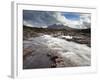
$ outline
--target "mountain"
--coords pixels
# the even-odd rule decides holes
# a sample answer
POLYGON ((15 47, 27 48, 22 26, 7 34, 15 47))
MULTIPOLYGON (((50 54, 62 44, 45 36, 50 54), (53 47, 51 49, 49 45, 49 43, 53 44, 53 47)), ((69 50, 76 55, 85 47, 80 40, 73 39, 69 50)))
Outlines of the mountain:
POLYGON ((62 24, 53 24, 51 25, 50 25, 46 28, 55 29, 67 29, 68 27, 69 26, 65 26, 62 24))

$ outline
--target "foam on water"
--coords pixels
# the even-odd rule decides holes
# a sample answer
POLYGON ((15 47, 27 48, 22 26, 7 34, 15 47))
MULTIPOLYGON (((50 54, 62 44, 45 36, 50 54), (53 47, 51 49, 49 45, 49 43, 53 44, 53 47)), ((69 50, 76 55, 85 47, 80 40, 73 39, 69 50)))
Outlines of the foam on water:
POLYGON ((70 65, 75 66, 87 66, 91 65, 91 51, 90 47, 86 46, 87 45, 80 44, 73 42, 67 41, 63 39, 53 37, 49 35, 45 35, 38 37, 34 38, 30 38, 29 41, 30 42, 25 42, 24 40, 24 45, 30 46, 28 45, 33 44, 32 46, 37 46, 38 53, 36 54, 43 54, 45 51, 45 55, 47 52, 47 54, 51 52, 48 51, 52 50, 55 51, 62 56, 65 61, 65 65, 68 66, 70 65), (28 43, 30 44, 25 44, 28 43))

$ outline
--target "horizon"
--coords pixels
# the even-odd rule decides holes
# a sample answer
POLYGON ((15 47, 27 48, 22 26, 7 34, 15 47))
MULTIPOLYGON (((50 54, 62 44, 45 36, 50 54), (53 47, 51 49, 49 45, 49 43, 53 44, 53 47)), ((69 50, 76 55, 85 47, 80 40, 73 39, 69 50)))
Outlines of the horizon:
POLYGON ((82 29, 86 28, 90 28, 91 26, 90 27, 91 21, 91 14, 87 13, 89 14, 83 13, 69 12, 64 12, 50 11, 42 11, 28 10, 23 10, 23 25, 34 27, 48 27, 49 25, 58 24, 58 23, 61 24, 68 26, 72 28, 84 28, 82 29))

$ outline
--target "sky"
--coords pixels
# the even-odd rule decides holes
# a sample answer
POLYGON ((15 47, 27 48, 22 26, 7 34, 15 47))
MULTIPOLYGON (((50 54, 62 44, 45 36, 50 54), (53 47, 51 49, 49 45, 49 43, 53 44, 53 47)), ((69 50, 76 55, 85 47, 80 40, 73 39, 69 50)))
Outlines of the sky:
POLYGON ((50 25, 57 24, 62 24, 66 26, 68 26, 72 28, 74 28, 81 29, 79 28, 84 29, 92 27, 91 26, 91 14, 82 13, 68 12, 63 12, 49 11, 41 11, 27 10, 23 10, 23 24, 27 26, 36 27, 41 27, 46 28, 50 25))
POLYGON ((80 18, 80 14, 79 13, 69 12, 64 12, 61 14, 67 18, 67 19, 74 20, 79 20, 80 18))

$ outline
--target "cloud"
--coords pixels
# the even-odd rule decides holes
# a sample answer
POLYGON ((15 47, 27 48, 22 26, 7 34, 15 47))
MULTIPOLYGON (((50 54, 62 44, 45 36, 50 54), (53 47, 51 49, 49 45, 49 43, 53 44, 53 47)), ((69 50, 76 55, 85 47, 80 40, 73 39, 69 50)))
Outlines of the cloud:
POLYGON ((56 19, 63 23, 65 25, 67 25, 72 28, 82 29, 86 29, 91 27, 91 15, 89 14, 85 14, 83 13, 82 15, 82 13, 79 15, 80 19, 79 20, 75 20, 71 19, 73 20, 69 19, 60 13, 57 13, 56 15, 56 19))
POLYGON ((41 11, 34 11, 28 10, 24 10, 23 13, 23 24, 28 26, 29 25, 32 27, 45 27, 49 25, 50 25, 57 23, 61 23, 53 16, 57 13, 55 12, 41 11))
POLYGON ((58 22, 60 22, 64 25, 68 26, 72 28, 79 28, 80 21, 78 20, 71 20, 67 18, 63 15, 61 14, 63 13, 58 12, 60 13, 57 13, 55 18, 58 20, 60 21, 58 22))
POLYGON ((90 28, 91 26, 91 14, 81 14, 80 17, 80 26, 84 28, 90 28))
POLYGON ((38 11, 24 10, 23 13, 23 24, 28 26, 35 27, 41 27, 45 28, 50 25, 56 24, 60 23, 58 24, 62 24, 73 28, 82 29, 90 28, 91 24, 91 15, 89 14, 84 14, 80 13, 80 16, 78 12, 78 14, 80 18, 79 20, 73 20, 69 19, 65 16, 63 15, 69 13, 67 12, 63 14, 62 12, 47 11, 38 11))

